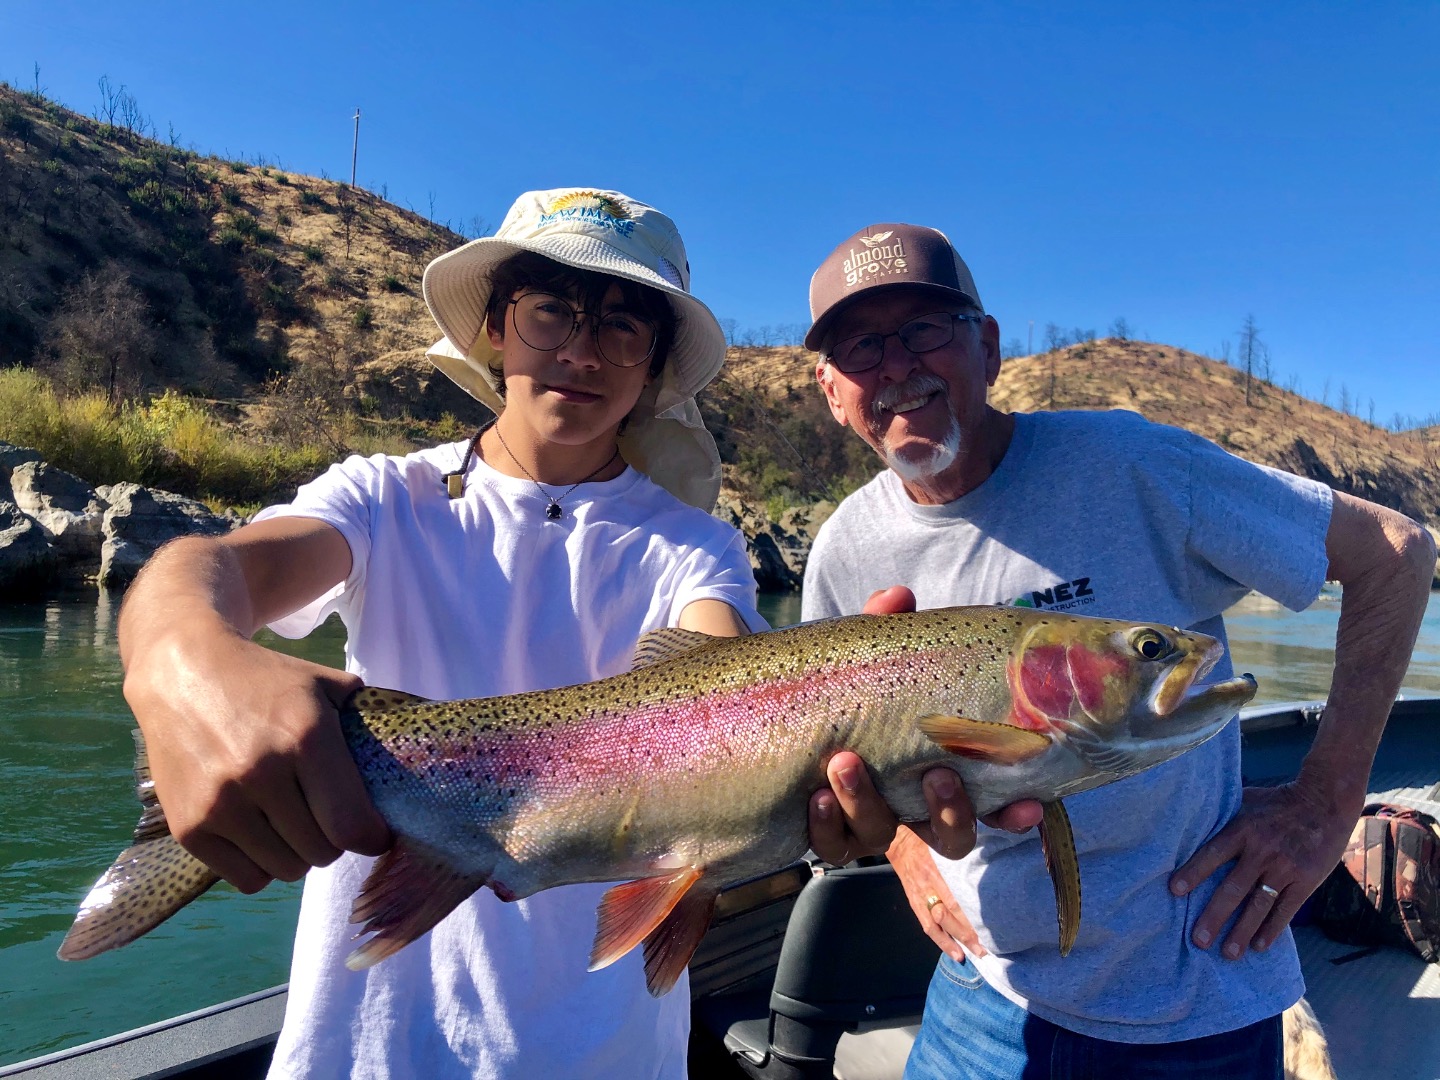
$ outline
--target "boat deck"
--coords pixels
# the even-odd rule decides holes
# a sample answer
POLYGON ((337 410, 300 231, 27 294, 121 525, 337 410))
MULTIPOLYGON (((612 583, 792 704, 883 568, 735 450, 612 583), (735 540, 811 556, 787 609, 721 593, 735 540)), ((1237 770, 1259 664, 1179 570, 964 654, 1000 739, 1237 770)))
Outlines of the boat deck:
MULTIPOLYGON (((1294 928, 1307 986, 1307 998, 1326 1032, 1338 1080, 1440 1080, 1440 964, 1426 963, 1418 956, 1395 947, 1366 948, 1334 942, 1312 925, 1294 928)), ((1387 802, 1413 807, 1440 819, 1440 790, 1433 761, 1424 765, 1414 765, 1372 773, 1372 802, 1387 802)))

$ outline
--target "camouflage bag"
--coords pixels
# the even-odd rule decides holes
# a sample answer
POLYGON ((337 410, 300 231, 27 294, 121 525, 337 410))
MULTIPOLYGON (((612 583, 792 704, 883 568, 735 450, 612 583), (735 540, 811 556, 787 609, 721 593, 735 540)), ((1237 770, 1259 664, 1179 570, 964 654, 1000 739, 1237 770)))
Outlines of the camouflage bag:
POLYGON ((1440 961, 1440 823, 1424 812, 1389 804, 1371 804, 1364 809, 1338 866, 1316 892, 1315 921, 1329 937, 1347 944, 1366 945, 1393 944, 1412 949, 1428 962, 1440 961))

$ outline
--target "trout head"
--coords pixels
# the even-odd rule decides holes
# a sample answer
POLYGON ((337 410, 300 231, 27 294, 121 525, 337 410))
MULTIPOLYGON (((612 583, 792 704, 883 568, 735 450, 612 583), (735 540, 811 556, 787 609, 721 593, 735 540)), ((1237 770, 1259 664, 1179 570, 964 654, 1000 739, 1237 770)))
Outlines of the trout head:
POLYGON ((1013 704, 1010 723, 1049 735, 1065 743, 1097 771, 1128 775, 1168 759, 1214 736, 1257 689, 1249 674, 1210 685, 1197 685, 1223 655, 1223 647, 1216 638, 1171 627, 1091 618, 1047 616, 1037 620, 1023 633, 1007 670, 1013 704))

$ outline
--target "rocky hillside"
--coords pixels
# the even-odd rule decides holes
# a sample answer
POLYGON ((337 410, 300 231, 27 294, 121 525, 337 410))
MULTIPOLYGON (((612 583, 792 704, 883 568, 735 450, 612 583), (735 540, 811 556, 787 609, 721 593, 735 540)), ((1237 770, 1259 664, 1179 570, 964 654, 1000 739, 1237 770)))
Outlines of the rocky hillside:
MULTIPOLYGON (((466 238, 367 191, 262 164, 223 160, 144 137, 139 126, 86 118, 42 97, 0 85, 0 365, 23 364, 70 377, 64 361, 77 341, 96 354, 120 342, 134 360, 124 392, 144 396, 169 386, 209 400, 242 424, 277 376, 303 377, 365 417, 447 421, 439 431, 463 430, 476 418, 473 402, 430 369, 423 351, 437 334, 419 293, 425 263, 466 238)), ((1006 410, 1124 408, 1201 433, 1244 457, 1307 475, 1440 525, 1440 427, 1394 435, 1275 386, 1256 382, 1247 396, 1243 374, 1225 364, 1165 345, 1109 339, 1006 362, 992 399, 1006 410)), ((757 540, 756 561, 775 568, 774 584, 791 584, 826 507, 872 475, 879 465, 866 447, 832 420, 813 383, 814 358, 796 348, 732 348, 729 364, 700 400, 725 462, 728 513, 757 540)))
MULTIPOLYGON (((1271 384, 1254 380, 1247 404, 1245 374, 1227 364, 1167 345, 1106 338, 1038 355, 1005 361, 990 400, 1006 411, 1129 409, 1158 422, 1181 426, 1211 439, 1239 456, 1317 479, 1342 490, 1396 508, 1421 521, 1440 527, 1440 428, 1431 427, 1395 434, 1271 384)), ((798 401, 818 398, 813 376, 814 359, 798 349, 732 351, 731 376, 754 389, 782 415, 798 401)), ((809 418, 833 424, 823 406, 807 409, 809 418)), ((846 467, 862 464, 847 458, 846 467)))
POLYGON ((434 413, 464 405, 444 379, 431 380, 422 356, 435 332, 419 294, 423 268, 434 255, 464 242, 464 237, 360 189, 263 165, 206 157, 70 111, 47 99, 0 86, 0 363, 37 363, 56 350, 53 329, 61 313, 93 314, 95 322, 126 322, 144 341, 136 361, 138 391, 170 386, 208 398, 250 398, 271 378, 307 361, 325 363, 342 353, 355 397, 370 397, 379 408, 413 404, 434 413))

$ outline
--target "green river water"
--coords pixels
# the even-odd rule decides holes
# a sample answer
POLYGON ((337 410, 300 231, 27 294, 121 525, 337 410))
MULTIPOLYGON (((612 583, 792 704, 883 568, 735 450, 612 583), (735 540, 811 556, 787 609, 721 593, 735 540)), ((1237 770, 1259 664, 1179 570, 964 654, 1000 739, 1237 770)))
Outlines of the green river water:
MULTIPOLYGON (((222 885, 192 904, 163 926, 130 946, 83 963, 62 963, 55 952, 85 891, 129 838, 139 810, 133 794, 131 719, 122 699, 114 627, 115 609, 103 596, 99 605, 91 600, 0 608, 0 946, 0 1066, 207 1006, 285 981, 300 885, 277 884, 250 898, 222 885)), ((1226 616, 1237 670, 1251 670, 1260 681, 1259 702, 1307 700, 1325 696, 1339 603, 1329 592, 1307 611, 1296 615, 1257 598, 1246 599, 1226 616)), ((1405 686, 1418 692, 1440 694, 1440 594, 1434 594, 1405 686)), ((321 662, 339 665, 344 633, 334 620, 303 642, 266 637, 267 644, 321 662)), ((777 627, 799 619, 796 596, 764 597, 764 613, 777 627)))

